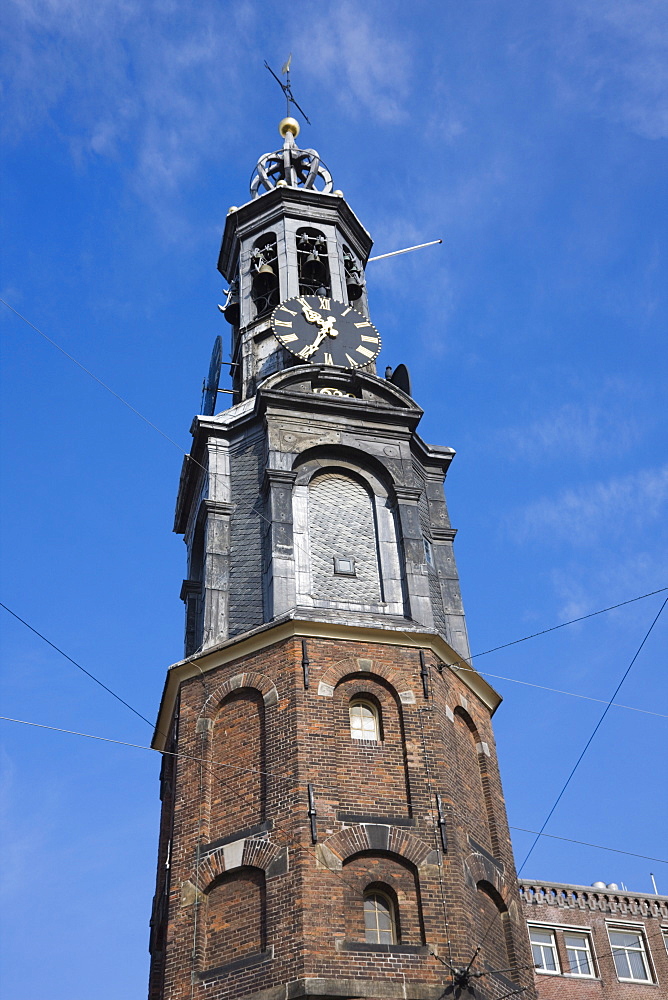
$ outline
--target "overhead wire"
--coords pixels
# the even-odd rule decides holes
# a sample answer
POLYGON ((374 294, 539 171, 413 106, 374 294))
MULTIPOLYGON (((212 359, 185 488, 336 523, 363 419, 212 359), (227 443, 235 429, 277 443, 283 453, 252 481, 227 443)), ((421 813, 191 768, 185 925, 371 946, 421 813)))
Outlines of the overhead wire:
MULTIPOLYGON (((0 297, 0 302, 84 372, 162 436, 181 451, 187 460, 191 461, 209 475, 216 476, 220 474, 209 469, 196 460, 193 455, 187 452, 155 424, 91 371, 6 301, 0 297)), ((590 613, 549 628, 472 655, 469 659, 472 659, 495 652, 564 627, 625 605, 663 591, 668 588, 661 589, 595 612, 590 613)), ((635 660, 635 656, 610 701, 606 703, 606 707, 596 727, 546 819, 534 841, 518 872, 518 877, 541 836, 547 823, 557 806, 597 730, 611 707, 620 707, 636 711, 646 711, 641 709, 635 709, 629 706, 614 706, 614 697, 624 681, 635 660)), ((79 664, 25 622, 5 605, 1 605, 11 614, 60 652, 76 666, 144 721, 151 725, 148 719, 136 710, 79 664)), ((460 660, 448 665, 457 671, 473 670, 472 668, 464 665, 467 661, 460 660)), ((272 524, 267 517, 255 508, 243 521, 247 520, 255 513, 269 524, 272 524)), ((545 687, 510 678, 498 678, 513 682, 538 687, 545 687)), ((548 689, 566 695, 585 698, 587 700, 599 700, 572 693, 548 689)), ((645 638, 647 638, 668 600, 667 598, 645 638)), ((400 634, 404 634, 412 641, 414 637, 402 630, 398 630, 400 634)), ((647 712, 647 714, 661 714, 647 712)), ((496 676, 489 673, 488 676, 496 676)), ((640 653, 640 648, 636 656, 640 653)))
MULTIPOLYGON (((537 831, 529 850, 517 870, 513 880, 513 888, 518 888, 522 871, 544 833, 545 828, 561 800, 587 751, 613 703, 615 697, 626 679, 655 626, 668 601, 667 597, 659 609, 651 624, 645 633, 636 651, 624 673, 604 711, 595 726, 577 760, 560 790, 539 831, 537 831)), ((497 920, 502 916, 499 909, 491 920, 483 937, 480 946, 485 942, 497 920)))
MULTIPOLYGON (((199 462, 152 421, 62 347, 4 299, 0 297, 0 302, 78 367, 173 445, 190 461, 204 472, 215 477, 222 475, 199 462)), ((447 665, 460 671, 473 670, 468 664, 469 661, 549 633, 575 623, 580 622, 653 595, 666 591, 668 586, 587 614, 474 654, 470 654, 468 660, 461 659, 447 665)), ((273 523, 261 511, 254 509, 245 517, 241 523, 248 521, 254 514, 269 524, 273 523)), ((521 680, 488 673, 486 675, 511 682, 531 686, 541 687, 521 680)), ((587 696, 545 687, 543 689, 588 700, 598 700, 587 696)), ((656 715, 661 714, 625 706, 614 706, 656 715)), ((399 633, 413 639, 408 633, 400 629, 399 633)), ((293 539, 296 548, 300 548, 298 541, 293 539)))
POLYGON ((518 870, 519 876, 534 850, 549 821, 566 791, 579 766, 609 711, 617 694, 623 685, 668 602, 668 597, 663 602, 620 680, 610 700, 593 729, 574 765, 564 783, 523 861, 518 870))

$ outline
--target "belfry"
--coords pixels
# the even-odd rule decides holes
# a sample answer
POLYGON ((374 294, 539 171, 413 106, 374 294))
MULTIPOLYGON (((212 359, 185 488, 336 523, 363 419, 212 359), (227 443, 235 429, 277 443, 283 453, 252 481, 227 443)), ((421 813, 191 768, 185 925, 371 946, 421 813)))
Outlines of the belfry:
POLYGON ((164 753, 161 780, 162 811, 156 892, 151 923, 150 1000, 295 1000, 300 997, 432 1000, 450 996, 496 1000, 516 994, 534 998, 532 963, 519 897, 491 725, 500 698, 471 665, 443 484, 455 451, 423 442, 417 430, 423 412, 411 396, 406 370, 380 378, 374 365, 381 346, 366 297, 365 270, 373 242, 314 150, 298 148, 298 122, 288 117, 280 123, 283 146, 259 159, 246 203, 228 211, 218 266, 230 286, 223 312, 232 329, 232 406, 218 410, 216 361, 179 484, 175 526, 187 545, 184 658, 168 670, 153 744, 164 753))

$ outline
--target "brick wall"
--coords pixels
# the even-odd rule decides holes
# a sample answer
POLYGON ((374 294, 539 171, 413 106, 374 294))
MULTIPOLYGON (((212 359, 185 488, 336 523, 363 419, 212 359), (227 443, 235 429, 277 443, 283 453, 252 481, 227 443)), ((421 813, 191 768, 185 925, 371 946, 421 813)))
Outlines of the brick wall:
POLYGON ((467 965, 479 944, 482 950, 473 967, 488 974, 476 982, 476 998, 496 1000, 513 988, 529 986, 523 996, 532 997, 531 972, 494 973, 531 964, 522 920, 488 709, 454 673, 425 651, 431 681, 425 698, 418 651, 414 647, 308 638, 309 687, 304 682, 301 639, 289 639, 182 683, 178 729, 179 756, 164 811, 161 866, 169 852, 169 905, 153 937, 165 947, 154 947, 151 1000, 222 1000, 259 994, 263 1000, 279 1000, 290 983, 290 995, 409 997, 437 1000, 452 979, 432 951, 459 965, 467 965), (364 939, 364 892, 375 886, 396 902, 399 936, 392 945, 374 945, 364 939), (382 741, 372 743, 351 739, 348 705, 360 694, 375 701, 382 721, 382 741), (443 854, 433 795, 441 795, 447 849, 443 854), (306 785, 314 788, 316 843, 312 841, 306 785), (487 805, 474 737, 485 746, 487 805), (489 833, 490 810, 498 833, 496 848, 489 833), (266 776, 243 772, 241 766, 266 771, 266 776), (455 712, 466 712, 475 732, 455 712))

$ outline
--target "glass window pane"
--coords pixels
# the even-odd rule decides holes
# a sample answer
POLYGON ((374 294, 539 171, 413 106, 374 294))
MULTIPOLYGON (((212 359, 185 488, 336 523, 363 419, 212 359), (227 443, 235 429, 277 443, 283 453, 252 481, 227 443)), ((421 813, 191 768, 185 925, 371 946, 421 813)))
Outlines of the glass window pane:
POLYGON ((379 724, 377 711, 373 705, 363 702, 352 702, 349 710, 350 714, 351 736, 356 739, 361 739, 371 741, 379 741, 379 724))
POLYGON ((613 950, 613 956, 617 973, 620 978, 629 978, 631 977, 629 964, 627 958, 627 954, 625 951, 613 950))
POLYGON ((629 951, 628 954, 632 977, 635 979, 639 979, 643 980, 648 978, 647 971, 642 953, 638 951, 629 951))
POLYGON ((366 897, 364 903, 365 929, 365 940, 370 943, 390 944, 395 942, 394 921, 394 915, 390 901, 382 895, 374 893, 366 897))

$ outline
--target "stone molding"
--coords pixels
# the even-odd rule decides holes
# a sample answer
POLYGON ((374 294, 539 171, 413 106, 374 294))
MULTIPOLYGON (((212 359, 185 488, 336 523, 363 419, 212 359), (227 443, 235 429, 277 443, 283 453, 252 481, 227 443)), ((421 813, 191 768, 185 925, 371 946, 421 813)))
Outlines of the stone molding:
POLYGON ((273 486, 280 486, 292 488, 297 478, 297 472, 280 469, 270 468, 264 469, 264 477, 262 489, 264 493, 268 492, 273 486))
POLYGON ((362 851, 386 851, 397 855, 413 864, 418 868, 424 865, 438 863, 438 852, 433 847, 402 827, 380 824, 360 824, 345 828, 327 839, 316 847, 316 856, 320 864, 332 870, 332 861, 336 870, 340 870, 347 858, 362 851))
POLYGON ((249 837, 215 849, 204 857, 190 880, 200 892, 204 892, 222 874, 243 867, 255 867, 264 871, 267 879, 288 872, 288 847, 273 843, 270 839, 262 837, 249 837))
POLYGON ((197 520, 200 521, 212 515, 226 517, 230 517, 234 512, 236 505, 233 503, 225 501, 219 501, 205 498, 201 501, 198 513, 197 520))
POLYGON ((656 918, 664 920, 668 919, 668 897, 646 896, 614 891, 604 891, 596 888, 554 884, 532 883, 524 881, 520 884, 519 891, 522 902, 530 906, 544 906, 560 909, 575 909, 630 916, 656 918))
POLYGON ((431 525, 430 528, 433 542, 453 542, 458 529, 450 527, 443 527, 431 525))
POLYGON ((423 490, 420 488, 398 485, 395 484, 394 489, 395 494, 399 503, 410 503, 417 504, 422 494, 423 490))
POLYGON ((494 887, 505 902, 506 906, 510 909, 510 902, 508 898, 508 888, 504 878, 498 866, 491 859, 476 851, 467 856, 464 862, 464 869, 466 881, 471 888, 476 888, 479 882, 486 881, 494 887))
POLYGON ((318 695, 325 697, 332 697, 336 687, 343 679, 351 674, 363 673, 371 676, 375 675, 385 680, 392 688, 403 705, 417 703, 408 679, 398 670, 373 660, 355 658, 351 656, 348 660, 327 669, 321 678, 318 689, 318 695))
POLYGON ((242 673, 236 674, 224 681, 208 696, 198 718, 213 718, 224 698, 234 691, 243 688, 250 688, 258 691, 262 694, 265 706, 269 707, 278 703, 279 699, 278 692, 273 682, 267 676, 255 671, 249 671, 242 673))

